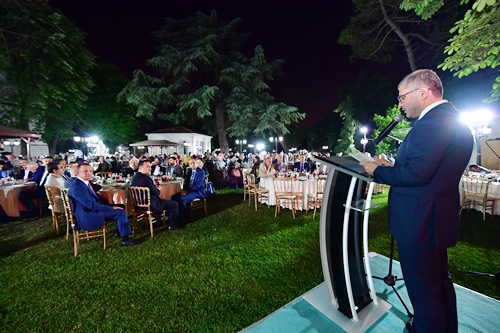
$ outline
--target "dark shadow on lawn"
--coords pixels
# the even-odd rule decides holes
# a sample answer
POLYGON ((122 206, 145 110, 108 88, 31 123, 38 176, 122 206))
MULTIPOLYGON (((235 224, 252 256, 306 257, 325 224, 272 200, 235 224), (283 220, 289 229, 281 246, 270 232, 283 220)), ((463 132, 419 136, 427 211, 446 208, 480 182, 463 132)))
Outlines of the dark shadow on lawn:
POLYGON ((500 217, 496 215, 493 219, 490 215, 486 214, 486 221, 483 221, 483 216, 481 212, 473 210, 468 213, 464 211, 461 216, 461 219, 459 241, 468 243, 473 245, 477 245, 484 248, 500 249, 500 242, 498 242, 498 236, 500 233, 500 217))
POLYGON ((7 257, 16 252, 36 245, 43 242, 65 236, 65 227, 61 222, 60 227, 60 231, 61 235, 57 235, 54 229, 50 228, 49 230, 47 227, 48 223, 52 223, 50 216, 42 216, 38 217, 22 219, 0 224, 0 258, 7 257), (38 234, 37 237, 29 239, 34 233, 33 232, 38 230, 38 234), (9 239, 9 235, 16 235, 9 239))

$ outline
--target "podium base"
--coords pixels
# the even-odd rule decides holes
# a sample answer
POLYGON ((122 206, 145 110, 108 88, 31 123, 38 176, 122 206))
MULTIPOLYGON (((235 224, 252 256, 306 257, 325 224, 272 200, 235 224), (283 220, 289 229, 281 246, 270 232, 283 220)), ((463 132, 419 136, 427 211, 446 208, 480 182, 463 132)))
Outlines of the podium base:
POLYGON ((392 306, 392 305, 377 297, 378 305, 376 305, 372 302, 358 313, 359 322, 355 322, 347 317, 336 309, 330 302, 325 281, 302 296, 302 298, 340 327, 349 333, 364 332, 385 314, 392 306))

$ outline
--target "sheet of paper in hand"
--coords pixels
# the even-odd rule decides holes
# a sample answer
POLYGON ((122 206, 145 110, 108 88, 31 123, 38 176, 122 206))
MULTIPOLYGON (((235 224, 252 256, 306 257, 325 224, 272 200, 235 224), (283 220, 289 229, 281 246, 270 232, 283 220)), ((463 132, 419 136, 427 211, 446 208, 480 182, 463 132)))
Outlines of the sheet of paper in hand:
POLYGON ((375 162, 374 158, 373 158, 370 156, 364 154, 360 152, 356 152, 358 153, 350 154, 348 155, 360 162, 375 162))

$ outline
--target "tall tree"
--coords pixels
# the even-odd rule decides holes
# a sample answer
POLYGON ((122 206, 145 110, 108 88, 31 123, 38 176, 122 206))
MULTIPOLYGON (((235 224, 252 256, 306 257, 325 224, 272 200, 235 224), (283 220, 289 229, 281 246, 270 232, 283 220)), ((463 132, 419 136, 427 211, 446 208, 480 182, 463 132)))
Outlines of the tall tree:
MULTIPOLYGON (((449 40, 450 44, 444 48, 444 52, 448 55, 444 61, 438 66, 445 70, 455 71, 455 76, 460 78, 482 69, 490 68, 495 69, 500 63, 499 53, 500 53, 500 0, 476 0, 461 20, 457 21, 450 32, 454 33, 453 37, 449 40)), ((408 10, 413 10, 424 19, 428 19, 434 16, 440 9, 443 5, 443 0, 404 0, 401 4, 401 8, 408 10)), ((497 101, 500 97, 500 76, 497 76, 492 88, 491 95, 487 102, 497 101)), ((470 0, 462 0, 461 4, 468 4, 470 0)))
POLYGON ((250 133, 258 135, 279 133, 284 134, 288 133, 286 126, 305 117, 297 109, 275 101, 266 82, 279 73, 281 61, 268 63, 260 46, 256 47, 254 55, 250 60, 239 51, 244 38, 235 31, 240 19, 226 23, 218 19, 216 12, 212 11, 209 16, 199 12, 185 19, 177 20, 167 18, 164 28, 155 34, 160 42, 160 48, 156 57, 148 60, 147 65, 153 69, 155 76, 147 74, 141 70, 135 71, 133 78, 118 96, 137 108, 137 116, 152 117, 155 113, 175 123, 189 123, 196 119, 203 119, 215 121, 220 147, 226 153, 229 149, 227 136, 244 136, 250 133))
POLYGON ((12 110, 4 119, 14 125, 29 130, 30 124, 34 125, 34 129, 42 133, 42 138, 48 143, 50 153, 55 152, 58 141, 72 136, 72 126, 79 118, 79 113, 84 107, 84 103, 93 85, 89 72, 94 64, 94 56, 85 48, 84 35, 62 13, 51 8, 46 0, 4 0, 0 5, 0 65, 4 70, 8 83, 16 87, 19 92, 14 97, 12 110))
POLYGON ((447 31, 452 24, 456 11, 453 6, 448 6, 446 13, 441 14, 438 20, 428 21, 421 20, 414 13, 406 13, 398 7, 400 0, 353 0, 354 14, 351 18, 349 26, 340 33, 339 44, 350 45, 353 52, 350 59, 365 59, 381 63, 386 63, 391 61, 396 47, 402 47, 405 53, 412 71, 418 69, 421 63, 436 63, 435 55, 441 53, 435 51, 442 50, 442 46, 448 35, 447 31))
POLYGON ((135 116, 136 110, 132 106, 125 103, 117 101, 116 96, 127 83, 127 79, 119 70, 115 65, 101 61, 97 61, 97 66, 91 71, 91 75, 96 86, 85 103, 86 107, 81 113, 81 122, 78 126, 78 134, 83 135, 96 135, 110 147, 115 147, 118 145, 136 140, 139 122, 135 116))
POLYGON ((333 151, 336 153, 340 153, 347 154, 354 153, 358 151, 355 147, 354 142, 354 137, 356 130, 360 127, 360 123, 354 118, 355 111, 349 95, 345 101, 340 103, 334 112, 339 114, 339 115, 343 121, 343 124, 340 133, 340 137, 337 141, 337 144, 333 151))

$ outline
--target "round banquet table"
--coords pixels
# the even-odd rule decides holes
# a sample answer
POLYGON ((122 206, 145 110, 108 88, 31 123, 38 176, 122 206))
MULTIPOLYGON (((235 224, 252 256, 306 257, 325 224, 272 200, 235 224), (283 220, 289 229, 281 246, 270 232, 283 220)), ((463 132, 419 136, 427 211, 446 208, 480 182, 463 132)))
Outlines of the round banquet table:
MULTIPOLYGON (((131 202, 128 189, 129 184, 116 184, 114 185, 103 185, 103 188, 99 191, 103 197, 105 197, 110 204, 125 204, 128 215, 131 211, 131 202)), ((160 198, 163 199, 170 200, 173 195, 180 192, 182 188, 183 181, 170 181, 161 183, 160 190, 160 198)))
POLYGON ((16 183, 0 187, 0 205, 8 216, 13 217, 20 217, 20 206, 19 199, 21 192, 31 190, 36 186, 36 182, 26 182, 22 183, 16 182, 16 183))
MULTIPOLYGON (((293 180, 293 193, 299 195, 297 202, 297 210, 302 210, 306 209, 307 205, 307 194, 316 192, 316 179, 312 178, 308 179, 300 177, 293 180)), ((260 186, 269 190, 269 205, 276 205, 276 201, 275 194, 272 177, 260 177, 260 186)))
POLYGON ((170 181, 165 183, 161 183, 160 192, 160 198, 162 199, 171 200, 172 195, 181 192, 181 191, 183 185, 183 181, 170 181))

